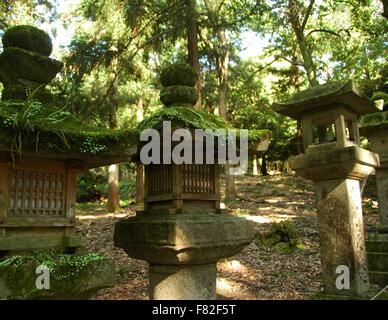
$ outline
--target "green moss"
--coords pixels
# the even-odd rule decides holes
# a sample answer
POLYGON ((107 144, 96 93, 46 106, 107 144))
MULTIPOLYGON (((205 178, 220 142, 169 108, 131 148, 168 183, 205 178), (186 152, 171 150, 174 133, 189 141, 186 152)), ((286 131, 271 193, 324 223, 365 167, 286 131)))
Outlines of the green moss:
POLYGON ((297 93, 293 95, 290 99, 283 103, 285 104, 289 104, 298 103, 304 101, 321 97, 329 96, 342 90, 350 83, 348 82, 336 81, 338 82, 332 82, 321 85, 304 90, 297 93))
POLYGON ((14 153, 21 153, 25 151, 48 152, 70 152, 83 153, 87 155, 107 154, 123 152, 131 146, 137 145, 139 135, 137 129, 119 130, 114 130, 95 128, 86 126, 79 120, 64 110, 43 106, 41 102, 34 100, 23 101, 25 102, 9 101, 0 101, 0 135, 2 144, 8 145, 14 153))
POLYGON ((383 112, 379 112, 368 114, 362 117, 360 121, 360 126, 363 128, 376 128, 374 129, 383 128, 387 128, 388 126, 388 111, 381 111, 383 112))
POLYGON ((58 295, 65 295, 78 293, 87 287, 87 283, 91 277, 99 275, 91 275, 91 272, 97 271, 92 267, 97 264, 101 265, 108 261, 104 257, 94 253, 81 254, 77 255, 63 254, 53 249, 45 251, 34 251, 31 255, 13 256, 7 258, 0 262, 0 280, 4 282, 8 290, 7 298, 35 298, 40 295, 49 296, 53 294, 58 295), (36 276, 35 272, 36 268, 41 265, 45 265, 49 270, 50 274, 50 290, 37 290, 35 283, 36 276), (32 277, 34 281, 30 281, 32 277))
POLYGON ((32 26, 26 25, 19 25, 8 29, 3 36, 2 41, 4 48, 11 47, 17 47, 26 50, 38 53, 45 56, 49 56, 52 51, 52 42, 49 35, 44 31, 32 26))
POLYGON ((163 70, 160 77, 161 82, 164 87, 180 85, 193 87, 195 84, 197 79, 197 75, 194 69, 190 65, 186 64, 173 64, 163 70))
POLYGON ((187 86, 179 85, 174 86, 170 86, 165 88, 161 90, 160 95, 160 101, 167 106, 178 105, 182 105, 187 104, 188 106, 192 106, 196 103, 198 99, 197 94, 195 88, 187 86))
POLYGON ((12 47, 7 47, 0 55, 0 68, 7 77, 16 81, 21 78, 40 83, 49 83, 63 67, 63 63, 54 59, 48 58, 40 54, 30 52, 20 48, 12 47))
POLYGON ((274 248, 274 250, 281 254, 290 253, 298 249, 302 249, 303 247, 299 239, 298 233, 295 227, 291 221, 286 220, 279 223, 274 223, 272 226, 270 231, 262 236, 259 240, 259 243, 265 246, 274 248))
MULTIPOLYGON (((221 117, 214 114, 211 114, 204 111, 199 111, 192 108, 175 106, 167 108, 162 108, 140 123, 138 127, 139 132, 150 128, 158 130, 162 130, 164 121, 170 121, 185 128, 192 129, 212 130, 223 129, 232 129, 231 125, 221 117)), ((263 130, 248 130, 248 134, 249 152, 255 152, 257 145, 264 140, 271 138, 271 131, 265 129, 263 130)), ((238 144, 241 134, 241 129, 236 129, 236 138, 238 144)))
POLYGON ((230 128, 230 125, 222 118, 216 115, 207 113, 203 111, 198 111, 192 108, 175 106, 168 108, 163 108, 153 114, 141 122, 138 127, 139 131, 151 128, 158 130, 163 129, 163 121, 171 121, 183 126, 184 128, 199 129, 208 129, 213 130, 230 128))

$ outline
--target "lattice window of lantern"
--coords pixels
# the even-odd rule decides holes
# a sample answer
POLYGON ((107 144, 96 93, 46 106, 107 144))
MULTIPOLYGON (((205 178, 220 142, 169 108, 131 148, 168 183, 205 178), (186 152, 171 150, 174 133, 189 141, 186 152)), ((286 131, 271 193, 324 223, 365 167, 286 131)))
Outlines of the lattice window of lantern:
POLYGON ((215 193, 214 186, 214 165, 206 165, 184 164, 183 167, 182 178, 183 176, 183 191, 187 193, 200 193, 213 194, 215 193))
POLYGON ((13 169, 11 173, 9 200, 9 216, 16 217, 54 217, 65 216, 65 173, 51 172, 13 169))
POLYGON ((172 165, 154 165, 150 165, 146 166, 146 178, 148 191, 147 191, 149 195, 157 195, 164 194, 172 192, 172 165))

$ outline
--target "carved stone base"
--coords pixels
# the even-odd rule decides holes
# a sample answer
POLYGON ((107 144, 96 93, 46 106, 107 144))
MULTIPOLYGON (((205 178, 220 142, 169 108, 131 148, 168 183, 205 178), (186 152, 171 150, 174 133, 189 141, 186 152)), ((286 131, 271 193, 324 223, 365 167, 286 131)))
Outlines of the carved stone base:
POLYGON ((170 214, 158 215, 145 213, 145 214, 119 221, 115 226, 114 240, 115 246, 123 248, 130 257, 145 260, 152 264, 162 265, 205 264, 215 262, 220 259, 234 255, 241 250, 253 240, 255 234, 253 222, 245 219, 224 214, 208 214, 204 213, 188 214, 170 214))
POLYGON ((155 300, 178 299, 215 299, 216 289, 216 264, 217 260, 231 256, 240 251, 254 239, 255 234, 254 223, 245 219, 225 214, 209 214, 205 212, 201 212, 186 214, 150 214, 146 212, 144 214, 131 218, 119 221, 115 227, 114 240, 115 246, 123 248, 130 257, 145 260, 150 263, 149 282, 150 298, 155 300))
POLYGON ((384 168, 380 168, 376 169, 376 177, 378 196, 379 203, 380 221, 380 225, 384 226, 388 226, 388 167, 384 168))

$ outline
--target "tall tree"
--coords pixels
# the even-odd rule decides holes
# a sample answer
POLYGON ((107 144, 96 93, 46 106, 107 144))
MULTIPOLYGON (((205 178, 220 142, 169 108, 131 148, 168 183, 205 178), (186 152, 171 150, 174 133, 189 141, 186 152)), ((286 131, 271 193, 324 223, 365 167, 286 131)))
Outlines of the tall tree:
MULTIPOLYGON (((216 17, 220 16, 220 10, 222 9, 223 1, 218 1, 204 0, 209 18, 213 27, 213 30, 217 37, 217 41, 218 45, 215 50, 216 66, 219 84, 218 104, 217 113, 226 120, 228 119, 227 103, 228 101, 228 87, 229 65, 230 51, 225 28, 216 17)), ((229 173, 230 166, 228 163, 225 167, 225 196, 226 200, 236 200, 236 189, 234 176, 229 173)))
POLYGON ((185 0, 186 12, 187 45, 188 57, 188 61, 190 65, 194 68, 197 73, 197 77, 196 88, 198 95, 198 100, 195 105, 195 109, 201 109, 201 73, 199 61, 198 40, 198 27, 196 5, 196 0, 185 0))
MULTIPOLYGON (((120 204, 119 175, 119 164, 113 164, 108 167, 108 212, 117 212, 121 210, 120 204)), ((113 130, 117 129, 118 125, 117 113, 118 107, 118 103, 117 99, 118 93, 118 78, 115 73, 117 68, 117 58, 112 63, 113 72, 112 72, 111 76, 113 83, 110 89, 108 96, 110 108, 109 117, 109 128, 113 130)))

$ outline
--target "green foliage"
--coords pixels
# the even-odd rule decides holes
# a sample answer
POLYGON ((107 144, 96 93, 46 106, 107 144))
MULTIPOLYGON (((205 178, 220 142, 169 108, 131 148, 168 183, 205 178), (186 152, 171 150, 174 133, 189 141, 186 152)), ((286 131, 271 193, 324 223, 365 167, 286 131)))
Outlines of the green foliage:
MULTIPOLYGON (((70 115, 70 114, 61 110, 46 110, 39 101, 30 98, 23 102, 0 101, 0 118, 4 127, 11 130, 13 134, 8 139, 11 140, 11 152, 14 153, 21 154, 26 133, 37 131, 35 140, 36 144, 36 151, 38 152, 39 139, 40 133, 39 128, 45 128, 45 130, 54 134, 61 139, 62 143, 68 147, 64 133, 59 124, 67 119, 70 115)), ((5 142, 7 138, 4 138, 5 142)))
POLYGON ((35 270, 37 266, 42 265, 47 266, 50 272, 50 282, 51 286, 50 291, 56 291, 64 294, 68 294, 74 290, 74 284, 79 284, 84 280, 87 275, 88 267, 93 263, 105 260, 104 257, 94 253, 81 254, 77 255, 63 254, 53 248, 52 250, 35 251, 28 255, 17 255, 6 258, 0 262, 0 274, 7 283, 8 288, 11 289, 11 294, 12 298, 28 298, 37 294, 38 290, 35 286, 35 281, 29 281, 25 277, 31 274, 31 270, 35 270))
POLYGON ((117 152, 137 144, 138 138, 138 134, 136 130, 106 130, 86 126, 79 120, 63 109, 45 107, 41 102, 33 99, 29 99, 23 102, 11 101, 0 101, 0 132, 2 136, 2 142, 9 145, 10 149, 15 153, 20 154, 25 150, 40 152, 67 152, 71 151, 83 153, 87 155, 92 155, 101 154, 105 152, 117 152))
POLYGON ((106 174, 103 170, 93 169, 88 172, 83 174, 77 175, 77 202, 82 202, 93 201, 101 198, 107 196, 107 183, 106 174))
MULTIPOLYGON (((77 202, 81 203, 98 201, 105 198, 106 199, 108 195, 108 185, 106 177, 107 174, 105 168, 96 168, 98 169, 93 169, 84 174, 77 175, 77 202)), ((124 206, 133 201, 136 194, 136 182, 133 174, 126 178, 122 178, 119 182, 120 198, 125 202, 124 206)), ((130 173, 132 168, 127 168, 121 167, 121 171, 123 172, 127 169, 130 173)))
POLYGON ((2 39, 2 41, 4 48, 11 47, 16 47, 21 48, 25 50, 34 52, 45 56, 49 56, 52 51, 52 42, 49 35, 45 32, 33 26, 27 25, 19 25, 10 28, 6 31, 2 39))
POLYGON ((387 128, 388 126, 388 111, 383 111, 385 112, 378 112, 370 114, 365 115, 361 118, 360 122, 360 126, 364 128, 387 128))

